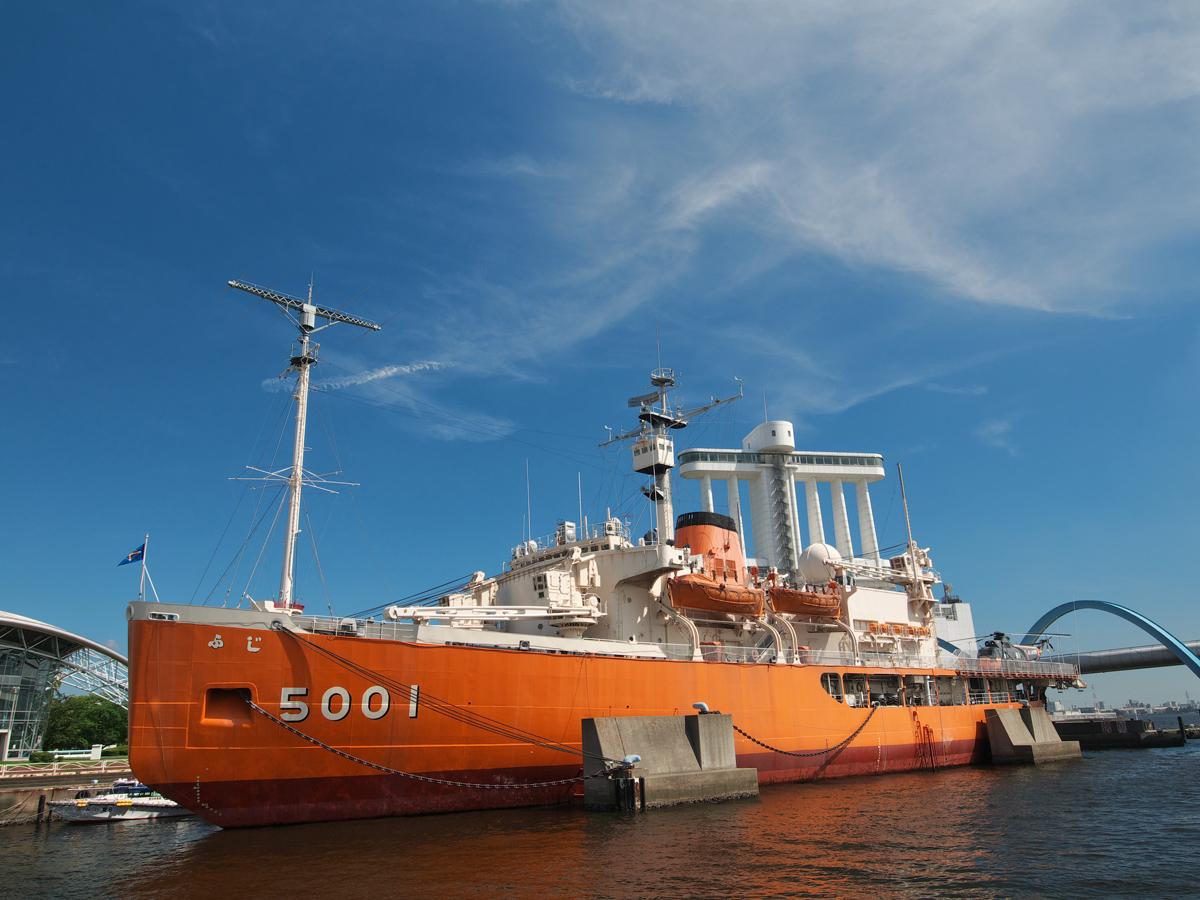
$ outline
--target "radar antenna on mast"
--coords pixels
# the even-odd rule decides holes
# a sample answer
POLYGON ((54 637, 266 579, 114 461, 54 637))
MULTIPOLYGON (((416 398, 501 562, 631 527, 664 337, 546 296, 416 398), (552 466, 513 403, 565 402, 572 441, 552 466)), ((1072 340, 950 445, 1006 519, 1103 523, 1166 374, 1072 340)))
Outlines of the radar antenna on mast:
POLYGON ((603 447, 632 438, 637 438, 633 446, 633 467, 636 472, 654 476, 654 488, 643 488, 643 493, 654 502, 656 510, 656 535, 658 543, 668 543, 674 540, 673 504, 669 472, 674 466, 674 444, 669 431, 686 427, 690 419, 716 407, 743 398, 744 390, 741 379, 736 379, 739 387, 738 393, 725 398, 711 397, 708 403, 689 409, 671 409, 667 392, 677 384, 674 369, 660 367, 651 372, 650 379, 655 391, 628 399, 629 407, 638 409, 639 427, 617 435, 607 426, 609 437, 598 446, 603 447))
POLYGON ((235 280, 228 280, 228 286, 268 300, 283 310, 299 331, 299 350, 290 357, 291 368, 297 370, 298 378, 294 398, 296 405, 296 418, 292 465, 287 480, 289 487, 289 514, 284 539, 284 551, 277 607, 286 610, 294 609, 293 582, 296 537, 299 533, 301 492, 305 479, 304 461, 307 406, 310 383, 310 369, 317 361, 318 344, 310 342, 311 335, 335 324, 343 323, 379 332, 381 325, 335 310, 315 305, 313 301, 313 285, 310 279, 307 301, 266 288, 235 280), (317 319, 325 320, 325 324, 317 326, 317 319))

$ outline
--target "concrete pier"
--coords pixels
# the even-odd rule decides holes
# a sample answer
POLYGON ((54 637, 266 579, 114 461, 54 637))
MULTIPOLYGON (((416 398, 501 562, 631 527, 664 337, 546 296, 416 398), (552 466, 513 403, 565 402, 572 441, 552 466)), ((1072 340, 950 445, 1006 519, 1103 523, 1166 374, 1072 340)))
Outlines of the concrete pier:
POLYGON ((1055 761, 1081 758, 1080 744, 1076 741, 1063 741, 1059 736, 1044 707, 1038 705, 1019 709, 987 709, 986 722, 993 762, 999 764, 1039 764, 1055 761))
POLYGON ((1151 721, 1116 717, 1094 717, 1052 720, 1056 730, 1063 739, 1077 741, 1083 748, 1091 750, 1114 749, 1144 749, 1185 745, 1188 735, 1180 717, 1178 730, 1158 730, 1151 721))
POLYGON ((582 723, 584 753, 620 760, 636 756, 641 759, 609 778, 592 778, 585 783, 585 807, 594 810, 638 810, 687 803, 753 797, 758 795, 757 769, 737 768, 731 716, 715 713, 683 716, 585 718, 582 723))

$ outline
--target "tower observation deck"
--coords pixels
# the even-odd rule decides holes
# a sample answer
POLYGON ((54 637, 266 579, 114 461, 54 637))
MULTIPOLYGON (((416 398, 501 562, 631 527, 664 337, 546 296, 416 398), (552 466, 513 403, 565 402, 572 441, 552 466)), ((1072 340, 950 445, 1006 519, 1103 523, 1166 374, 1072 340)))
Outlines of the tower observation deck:
POLYGON ((796 450, 792 422, 772 419, 757 426, 744 438, 741 450, 696 448, 679 454, 679 471, 682 478, 700 480, 701 510, 713 512, 713 480, 726 481, 729 511, 743 535, 740 482, 747 481, 756 556, 761 564, 770 564, 785 572, 797 572, 803 548, 798 484, 803 484, 807 545, 828 544, 820 496, 827 491, 833 518, 833 544, 843 559, 860 558, 877 563, 880 557, 868 484, 885 478, 884 460, 881 454, 796 450), (852 536, 845 492, 846 484, 854 485, 858 528, 857 544, 852 536))

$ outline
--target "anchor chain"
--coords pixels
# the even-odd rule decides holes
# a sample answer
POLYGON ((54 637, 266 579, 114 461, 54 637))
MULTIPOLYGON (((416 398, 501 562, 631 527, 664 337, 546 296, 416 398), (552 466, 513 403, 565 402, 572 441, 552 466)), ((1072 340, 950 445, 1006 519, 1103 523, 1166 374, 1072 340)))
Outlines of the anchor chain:
POLYGON ((466 782, 439 778, 398 770, 354 755, 326 743, 291 726, 251 700, 247 698, 245 702, 251 709, 282 728, 300 738, 340 757, 357 764, 380 772, 426 783, 462 788, 510 790, 548 788, 583 782, 589 778, 608 777, 608 770, 589 775, 582 775, 569 778, 549 781, 515 784, 466 782))
POLYGON ((775 753, 793 757, 814 757, 826 755, 841 750, 850 743, 862 732, 870 721, 878 707, 873 705, 864 721, 846 738, 834 746, 821 750, 804 752, 788 751, 772 746, 754 737, 736 725, 732 726, 734 730, 753 743, 775 753))

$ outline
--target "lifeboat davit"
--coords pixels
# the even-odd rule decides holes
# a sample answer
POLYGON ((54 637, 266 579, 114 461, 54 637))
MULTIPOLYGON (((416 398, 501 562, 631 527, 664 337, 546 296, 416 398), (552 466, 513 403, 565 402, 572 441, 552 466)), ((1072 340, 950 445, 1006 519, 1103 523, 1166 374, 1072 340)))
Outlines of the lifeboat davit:
POLYGON ((703 574, 689 574, 668 581, 668 594, 673 607, 735 614, 756 617, 764 613, 765 592, 730 581, 717 581, 703 574))
POLYGON ((772 586, 768 590, 768 597, 775 612, 807 616, 835 618, 840 614, 841 601, 838 593, 832 589, 816 590, 804 590, 772 586))

